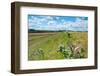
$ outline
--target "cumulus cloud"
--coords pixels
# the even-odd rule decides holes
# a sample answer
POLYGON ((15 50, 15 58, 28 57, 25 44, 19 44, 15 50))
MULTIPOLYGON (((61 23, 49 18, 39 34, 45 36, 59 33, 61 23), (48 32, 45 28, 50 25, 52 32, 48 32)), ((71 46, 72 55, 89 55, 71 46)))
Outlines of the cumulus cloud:
POLYGON ((87 31, 88 27, 88 21, 86 20, 81 19, 83 18, 76 18, 75 22, 72 22, 68 23, 72 26, 70 26, 73 30, 78 31, 76 30, 81 31, 87 31))
POLYGON ((28 23, 29 29, 44 30, 65 30, 80 31, 89 31, 87 30, 88 28, 88 18, 86 17, 73 17, 70 19, 69 20, 70 16, 65 16, 67 17, 63 16, 65 17, 61 16, 45 16, 33 15, 29 15, 28 18, 28 23))

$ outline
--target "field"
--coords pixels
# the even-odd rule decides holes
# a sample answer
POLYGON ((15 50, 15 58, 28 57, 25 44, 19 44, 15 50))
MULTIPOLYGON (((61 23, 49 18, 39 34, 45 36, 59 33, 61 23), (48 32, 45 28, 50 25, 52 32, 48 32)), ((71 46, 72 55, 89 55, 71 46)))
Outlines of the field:
POLYGON ((88 39, 87 41, 88 37, 87 32, 47 32, 45 33, 29 33, 28 36, 28 60, 47 60, 62 59, 74 59, 85 58, 89 57, 87 56, 88 50, 87 50, 88 48, 88 43, 87 45, 88 39))

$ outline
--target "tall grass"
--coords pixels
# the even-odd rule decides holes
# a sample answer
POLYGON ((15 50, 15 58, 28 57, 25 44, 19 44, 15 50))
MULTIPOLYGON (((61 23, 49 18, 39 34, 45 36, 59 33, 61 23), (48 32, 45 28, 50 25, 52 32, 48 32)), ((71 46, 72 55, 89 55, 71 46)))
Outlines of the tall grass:
MULTIPOLYGON (((87 32, 58 32, 55 34, 49 35, 49 32, 46 36, 42 34, 44 36, 40 37, 39 35, 37 36, 32 36, 31 34, 31 39, 30 41, 29 39, 28 50, 28 59, 31 60, 47 60, 62 59, 72 59, 83 58, 87 58, 87 50, 88 52, 87 47, 88 49, 87 42, 88 42, 87 39, 87 32)), ((30 39, 30 35, 29 38, 30 39)))

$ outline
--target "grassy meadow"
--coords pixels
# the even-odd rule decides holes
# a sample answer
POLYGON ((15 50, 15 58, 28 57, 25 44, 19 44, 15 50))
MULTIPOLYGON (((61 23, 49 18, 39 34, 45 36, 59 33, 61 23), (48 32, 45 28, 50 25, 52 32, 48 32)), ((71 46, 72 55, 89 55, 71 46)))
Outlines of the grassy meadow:
POLYGON ((36 33, 29 33, 28 36, 28 60, 48 60, 63 59, 74 59, 87 58, 88 50, 87 51, 88 47, 88 39, 87 41, 88 37, 87 32, 68 32, 65 31, 61 32, 52 32, 36 33))

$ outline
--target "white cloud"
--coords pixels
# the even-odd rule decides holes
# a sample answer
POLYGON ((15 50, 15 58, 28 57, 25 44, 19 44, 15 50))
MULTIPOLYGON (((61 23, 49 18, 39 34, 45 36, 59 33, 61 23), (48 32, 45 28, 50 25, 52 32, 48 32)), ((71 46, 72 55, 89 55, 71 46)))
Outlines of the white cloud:
POLYGON ((88 25, 88 21, 80 18, 77 18, 75 22, 68 22, 67 25, 71 25, 69 26, 71 30, 72 29, 76 31, 76 30, 83 31, 87 31, 88 25))
MULTIPOLYGON (((76 20, 74 21, 67 21, 63 19, 59 21, 62 21, 60 22, 59 22, 55 20, 54 19, 53 17, 49 16, 43 17, 45 16, 39 16, 42 18, 38 18, 34 16, 31 16, 31 18, 29 18, 29 28, 37 29, 44 30, 69 30, 78 31, 76 30, 81 31, 87 31, 88 21, 83 18, 76 18, 76 20)), ((57 19, 61 19, 59 17, 55 17, 57 19)))
POLYGON ((57 20, 61 18, 59 17, 55 17, 57 20))
POLYGON ((44 18, 48 20, 53 20, 53 17, 49 16, 48 16, 44 18))
POLYGON ((49 20, 47 23, 48 26, 56 26, 57 24, 57 22, 53 20, 49 20))

